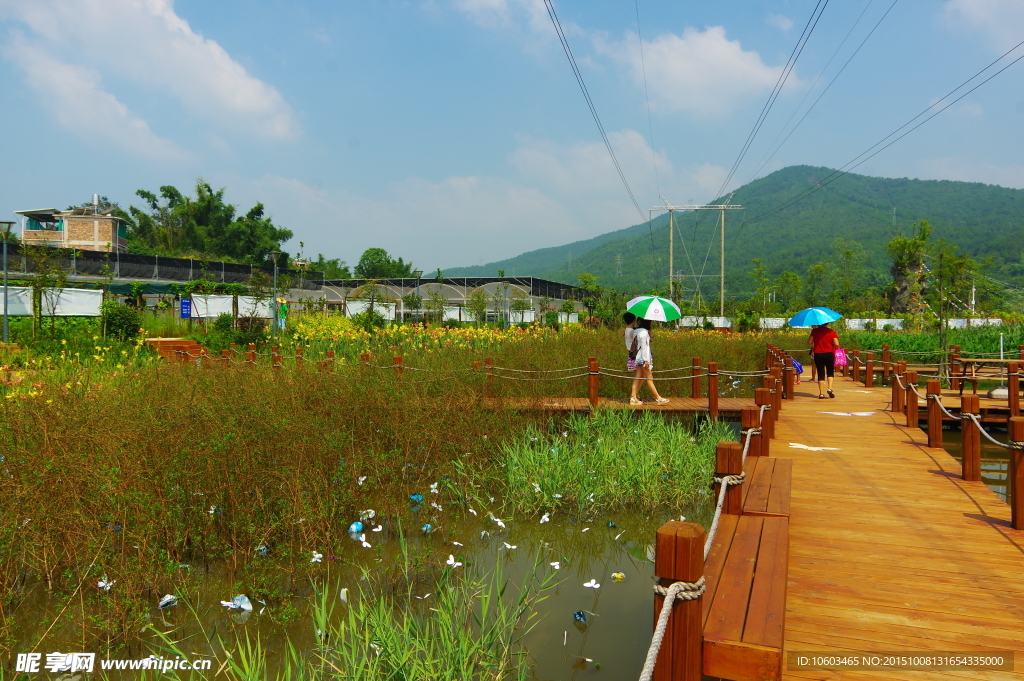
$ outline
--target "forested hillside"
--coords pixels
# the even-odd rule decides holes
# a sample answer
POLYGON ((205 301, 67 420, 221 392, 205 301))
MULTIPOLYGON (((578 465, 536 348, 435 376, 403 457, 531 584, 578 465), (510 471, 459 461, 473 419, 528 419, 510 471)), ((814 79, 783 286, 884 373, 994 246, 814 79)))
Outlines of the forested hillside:
MULTIPOLYGON (((935 239, 945 239, 976 259, 993 258, 989 275, 1024 287, 1024 191, 979 183, 880 178, 849 174, 779 213, 762 218, 789 199, 814 186, 833 171, 824 167, 795 166, 786 168, 739 188, 731 202, 745 206, 744 211, 730 211, 726 217, 726 262, 728 295, 743 299, 750 295, 756 286, 749 274, 753 258, 761 258, 770 278, 790 270, 804 277, 813 265, 833 260, 836 239, 843 239, 845 249, 855 242, 863 248, 863 284, 885 286, 889 277, 885 245, 898 230, 908 233, 915 221, 930 219, 935 239)), ((445 270, 455 276, 472 273, 495 274, 497 269, 573 283, 581 272, 595 273, 602 285, 629 291, 665 285, 667 277, 668 227, 664 216, 652 225, 657 252, 653 256, 646 223, 561 247, 544 249, 480 267, 445 270), (616 276, 616 256, 621 256, 622 276, 616 276), (572 269, 568 265, 568 251, 572 252, 572 269)), ((701 215, 677 214, 675 269, 680 274, 718 273, 718 214, 701 215)), ((718 282, 705 278, 705 292, 714 293, 718 282)))

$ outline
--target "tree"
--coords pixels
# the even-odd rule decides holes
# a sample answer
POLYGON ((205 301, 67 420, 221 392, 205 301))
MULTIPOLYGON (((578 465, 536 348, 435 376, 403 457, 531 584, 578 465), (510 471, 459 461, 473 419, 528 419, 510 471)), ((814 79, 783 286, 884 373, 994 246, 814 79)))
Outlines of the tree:
POLYGON ((828 282, 828 267, 823 263, 818 263, 808 268, 808 272, 804 282, 803 288, 804 300, 807 307, 816 307, 821 305, 825 301, 828 282))
POLYGON ((175 256, 194 256, 260 264, 266 260, 268 253, 281 250, 281 244, 293 236, 293 231, 274 225, 272 219, 265 216, 265 207, 259 202, 242 216, 236 216, 236 207, 224 201, 224 188, 214 191, 209 184, 200 179, 196 183, 194 198, 185 195, 172 185, 160 186, 160 195, 141 189, 135 193, 146 202, 148 209, 131 206, 127 213, 114 206, 113 213, 126 220, 128 228, 129 251, 135 253, 175 256))
POLYGON ((766 313, 769 301, 769 297, 774 287, 772 285, 766 269, 763 265, 761 258, 752 259, 754 267, 749 273, 754 280, 756 285, 755 292, 755 301, 759 303, 759 307, 762 313, 766 313))
POLYGON ((775 284, 775 288, 777 292, 777 298, 783 312, 789 312, 801 292, 802 286, 802 281, 799 275, 790 271, 784 271, 777 278, 775 284))
POLYGON ((381 248, 370 248, 363 253, 354 269, 355 278, 366 279, 413 278, 413 262, 406 263, 400 258, 393 260, 386 250, 381 248))
POLYGON ((475 322, 479 325, 486 322, 486 318, 489 301, 489 297, 483 288, 477 288, 472 291, 467 300, 467 306, 473 316, 475 322))
POLYGON ((833 293, 837 306, 849 310, 852 302, 863 282, 864 276, 864 269, 867 257, 862 245, 855 241, 837 238, 833 244, 833 274, 832 279, 833 293))
POLYGON ((888 242, 886 249, 892 262, 889 270, 892 277, 892 282, 887 293, 890 314, 916 313, 921 311, 923 301, 921 297, 925 287, 926 279, 924 268, 924 258, 928 248, 928 242, 932 229, 929 220, 922 220, 914 225, 909 238, 900 232, 888 242))
POLYGON ((337 258, 327 260, 322 254, 318 254, 317 260, 310 262, 310 268, 323 273, 325 279, 349 279, 353 278, 349 266, 343 261, 337 258))

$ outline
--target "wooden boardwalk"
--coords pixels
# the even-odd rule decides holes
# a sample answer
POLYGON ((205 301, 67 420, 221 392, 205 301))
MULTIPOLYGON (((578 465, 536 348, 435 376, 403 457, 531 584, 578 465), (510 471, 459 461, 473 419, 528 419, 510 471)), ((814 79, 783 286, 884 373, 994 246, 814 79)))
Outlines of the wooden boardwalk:
POLYGON ((1010 508, 982 483, 961 481, 959 463, 942 450, 928 449, 925 431, 903 428, 904 416, 888 413, 889 388, 868 389, 837 376, 835 400, 817 400, 814 383, 796 386, 797 400, 784 403, 771 456, 793 458, 788 587, 784 651, 956 652, 971 651, 1016 651, 1015 671, 791 671, 783 659, 783 679, 1024 679, 1024 532, 1009 528, 1010 508), (789 447, 789 443, 839 449, 835 451, 815 451, 789 447), (824 414, 828 412, 875 412, 869 416, 824 414))
MULTIPOLYGON (((591 407, 587 398, 568 397, 562 398, 553 397, 537 399, 511 398, 487 398, 486 403, 495 407, 517 410, 567 411, 589 411, 591 407)), ((692 398, 670 397, 667 404, 658 404, 648 398, 640 405, 630 405, 627 398, 599 398, 599 407, 603 409, 624 409, 690 413, 705 412, 709 411, 708 398, 692 398)), ((739 415, 743 407, 755 406, 754 400, 747 398, 719 398, 719 412, 739 415)))

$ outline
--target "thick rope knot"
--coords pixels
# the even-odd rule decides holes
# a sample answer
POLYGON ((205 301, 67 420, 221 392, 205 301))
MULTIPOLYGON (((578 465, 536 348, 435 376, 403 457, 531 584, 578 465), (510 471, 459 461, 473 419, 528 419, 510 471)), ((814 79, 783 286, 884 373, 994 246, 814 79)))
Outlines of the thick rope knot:
POLYGON ((656 583, 653 587, 655 593, 666 598, 666 600, 676 599, 677 600, 694 600, 700 597, 704 593, 706 588, 704 575, 695 582, 687 582, 681 581, 673 583, 666 588, 656 583))
POLYGON ((654 591, 665 598, 662 607, 640 677, 640 681, 651 681, 657 658, 667 626, 673 605, 676 600, 696 600, 705 592, 705 580, 702 575, 696 582, 675 582, 668 587, 654 586, 654 591))
POLYGON ((1008 444, 1010 449, 1019 450, 1024 450, 1024 442, 1012 441, 1008 444))
POLYGON ((716 475, 713 479, 715 483, 721 484, 726 486, 743 484, 745 480, 745 471, 737 475, 730 475, 720 476, 716 475))
POLYGON ((748 437, 753 435, 757 435, 762 433, 762 427, 754 427, 746 429, 740 431, 740 434, 748 437))

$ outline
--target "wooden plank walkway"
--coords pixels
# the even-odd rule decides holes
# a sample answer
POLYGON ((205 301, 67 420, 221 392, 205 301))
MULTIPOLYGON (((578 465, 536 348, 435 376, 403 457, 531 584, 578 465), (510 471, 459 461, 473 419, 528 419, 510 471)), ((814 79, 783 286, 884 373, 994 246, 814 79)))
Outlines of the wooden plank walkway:
POLYGON ((835 400, 817 400, 815 384, 797 385, 797 400, 784 403, 771 455, 793 459, 788 592, 784 651, 911 652, 1016 651, 1016 671, 790 671, 784 659, 783 679, 1024 679, 1024 533, 1009 528, 1010 508, 982 483, 961 481, 960 464, 943 450, 927 449, 926 432, 902 427, 904 417, 888 413, 889 388, 868 389, 837 376, 835 400), (789 447, 789 442, 815 447, 835 447, 839 451, 813 451, 789 447), (832 416, 824 411, 875 412, 872 416, 832 416))
MULTIPOLYGON (((590 404, 587 398, 554 397, 537 399, 515 398, 489 398, 484 401, 490 406, 516 410, 568 411, 590 411, 590 404)), ((627 398, 600 398, 599 407, 603 409, 626 409, 692 413, 709 411, 707 398, 692 398, 670 397, 667 404, 658 404, 647 398, 641 405, 630 405, 627 398)), ((755 406, 754 400, 746 398, 719 398, 719 412, 739 414, 744 406, 755 406)))

